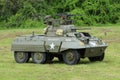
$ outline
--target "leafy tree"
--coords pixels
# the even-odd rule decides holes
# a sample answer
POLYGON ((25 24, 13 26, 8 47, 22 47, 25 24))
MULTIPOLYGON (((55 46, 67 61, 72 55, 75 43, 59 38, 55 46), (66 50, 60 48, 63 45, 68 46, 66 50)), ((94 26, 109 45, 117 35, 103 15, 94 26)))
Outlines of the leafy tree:
POLYGON ((38 24, 38 23, 42 24, 43 22, 42 20, 43 16, 50 14, 54 17, 55 17, 57 13, 67 13, 80 14, 83 16, 76 16, 74 17, 76 21, 76 25, 87 25, 104 24, 108 24, 108 23, 112 24, 116 24, 120 23, 120 0, 0 0, 0 27, 3 26, 11 28, 11 27, 15 28, 19 27, 23 27, 23 29, 26 25, 28 28, 28 23, 31 28, 33 24, 36 28, 38 26, 34 24, 38 24))

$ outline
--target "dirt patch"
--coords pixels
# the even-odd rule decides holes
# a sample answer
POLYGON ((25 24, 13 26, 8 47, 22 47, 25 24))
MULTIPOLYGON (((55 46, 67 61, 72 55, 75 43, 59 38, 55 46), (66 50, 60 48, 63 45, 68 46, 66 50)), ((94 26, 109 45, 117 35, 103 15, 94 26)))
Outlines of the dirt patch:
POLYGON ((112 42, 119 43, 120 43, 120 39, 116 39, 112 40, 103 40, 108 43, 114 43, 112 42))
POLYGON ((101 31, 106 32, 113 32, 113 30, 104 28, 102 29, 101 30, 101 31))
POLYGON ((25 34, 21 32, 13 32, 15 33, 4 34, 0 34, 0 40, 7 38, 14 38, 18 36, 25 34))

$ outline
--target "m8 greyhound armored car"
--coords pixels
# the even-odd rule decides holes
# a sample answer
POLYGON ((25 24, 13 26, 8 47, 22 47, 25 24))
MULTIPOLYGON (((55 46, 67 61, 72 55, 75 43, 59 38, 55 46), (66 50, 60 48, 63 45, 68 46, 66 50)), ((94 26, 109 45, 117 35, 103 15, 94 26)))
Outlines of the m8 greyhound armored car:
POLYGON ((107 46, 102 40, 95 37, 86 32, 77 32, 77 30, 85 29, 83 28, 77 29, 73 23, 73 20, 68 19, 67 17, 73 15, 59 15, 62 17, 62 21, 61 19, 52 19, 51 16, 47 16, 45 19, 45 23, 47 24, 47 28, 45 30, 43 35, 35 35, 34 33, 31 35, 27 36, 22 36, 15 38, 12 44, 11 48, 14 53, 14 57, 16 62, 19 63, 24 63, 28 62, 31 57, 34 63, 38 63, 42 64, 53 60, 54 57, 57 57, 60 61, 64 61, 65 63, 70 65, 77 64, 80 60, 80 58, 84 58, 86 57, 91 61, 103 61, 105 52, 105 50, 107 46))

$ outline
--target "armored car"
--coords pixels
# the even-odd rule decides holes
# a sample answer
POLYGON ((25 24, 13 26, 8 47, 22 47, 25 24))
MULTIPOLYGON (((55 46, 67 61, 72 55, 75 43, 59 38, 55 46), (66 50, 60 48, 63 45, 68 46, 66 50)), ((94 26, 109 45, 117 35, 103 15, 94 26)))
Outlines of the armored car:
POLYGON ((50 17, 50 15, 48 19, 47 17, 45 22, 47 26, 44 30, 44 34, 36 35, 33 33, 32 35, 16 37, 12 43, 12 44, 11 48, 14 53, 14 57, 16 62, 19 63, 24 63, 28 62, 31 57, 33 59, 31 60, 35 63, 41 64, 52 61, 54 57, 56 57, 61 61, 65 62, 67 64, 71 65, 79 63, 80 59, 82 58, 86 58, 86 57, 91 61, 103 61, 105 53, 105 50, 107 46, 101 39, 94 37, 88 33, 87 32, 83 32, 77 31, 85 28, 83 28, 77 29, 73 23, 73 21, 65 18, 67 16, 62 16, 63 19, 49 19, 50 17))

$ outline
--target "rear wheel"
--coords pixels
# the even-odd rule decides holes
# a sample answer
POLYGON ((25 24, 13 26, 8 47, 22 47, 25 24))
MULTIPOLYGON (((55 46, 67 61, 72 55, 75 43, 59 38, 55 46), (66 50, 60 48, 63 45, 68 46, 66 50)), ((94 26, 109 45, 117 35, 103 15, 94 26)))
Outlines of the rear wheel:
POLYGON ((104 52, 102 55, 94 57, 89 57, 89 60, 92 62, 99 61, 103 61, 104 57, 104 52))
POLYGON ((46 53, 37 52, 35 53, 31 53, 32 60, 34 63, 41 64, 45 63, 46 59, 46 53))
POLYGON ((16 62, 19 63, 25 63, 29 61, 30 57, 28 53, 24 52, 14 52, 14 57, 16 62))
POLYGON ((64 52, 62 56, 63 56, 63 59, 65 63, 70 65, 75 64, 77 64, 79 62, 80 58, 79 53, 75 50, 69 50, 65 52, 64 52))

